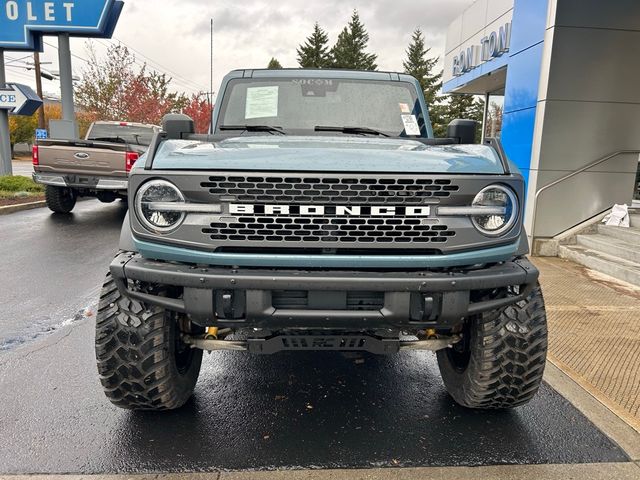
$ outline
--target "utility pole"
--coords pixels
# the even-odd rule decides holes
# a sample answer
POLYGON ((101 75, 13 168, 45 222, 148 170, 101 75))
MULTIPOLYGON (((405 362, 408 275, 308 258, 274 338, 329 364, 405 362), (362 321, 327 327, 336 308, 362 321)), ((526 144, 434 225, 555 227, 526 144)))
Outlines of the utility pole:
MULTIPOLYGON (((39 52, 35 50, 34 55, 34 60, 36 80, 36 92, 38 96, 42 99, 44 99, 43 95, 42 86, 42 78, 40 58, 39 52)), ((38 129, 45 129, 46 125, 45 117, 44 104, 38 111, 38 129)))
POLYGON ((211 58, 210 57, 211 66, 210 79, 209 100, 209 104, 211 108, 213 105, 213 87, 214 65, 214 21, 212 17, 211 22, 211 38, 210 36, 211 44, 210 52, 211 58))
MULTIPOLYGON (((8 115, 8 110, 0 109, 0 175, 12 175, 12 165, 10 137, 8 115)), ((0 89, 6 87, 6 81, 4 57, 4 50, 0 48, 0 89)))

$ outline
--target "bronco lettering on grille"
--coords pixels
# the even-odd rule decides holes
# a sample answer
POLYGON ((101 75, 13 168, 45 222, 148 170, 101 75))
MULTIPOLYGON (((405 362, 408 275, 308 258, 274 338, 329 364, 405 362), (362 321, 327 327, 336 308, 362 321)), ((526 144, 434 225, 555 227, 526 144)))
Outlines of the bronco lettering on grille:
POLYGON ((331 206, 314 205, 250 204, 229 204, 229 214, 252 214, 275 215, 294 215, 317 216, 331 215, 342 216, 394 216, 398 215, 418 217, 426 217, 430 215, 430 206, 345 206, 341 205, 331 206))

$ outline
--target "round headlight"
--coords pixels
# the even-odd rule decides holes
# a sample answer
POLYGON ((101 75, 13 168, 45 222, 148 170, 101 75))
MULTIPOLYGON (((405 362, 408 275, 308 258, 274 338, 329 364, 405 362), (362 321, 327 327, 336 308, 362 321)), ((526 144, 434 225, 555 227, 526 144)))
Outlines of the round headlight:
POLYGON ((150 230, 157 233, 167 233, 177 228, 182 222, 185 216, 184 212, 172 210, 171 203, 184 203, 184 197, 175 185, 165 180, 151 180, 140 187, 136 195, 135 201, 136 213, 139 219, 144 226, 150 230))
POLYGON ((518 206, 516 196, 509 188, 499 185, 492 185, 485 188, 478 193, 474 199, 472 205, 474 207, 482 207, 487 213, 474 214, 471 218, 476 228, 482 233, 489 236, 498 236, 508 231, 515 224, 518 214, 518 206))

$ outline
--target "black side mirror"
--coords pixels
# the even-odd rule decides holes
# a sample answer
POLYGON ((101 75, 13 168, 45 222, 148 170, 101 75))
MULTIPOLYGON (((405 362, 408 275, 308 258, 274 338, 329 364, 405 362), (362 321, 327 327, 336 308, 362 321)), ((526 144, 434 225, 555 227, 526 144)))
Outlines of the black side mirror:
POLYGON ((166 114, 162 120, 162 129, 167 134, 167 138, 172 139, 182 139, 186 138, 190 135, 195 133, 194 121, 189 116, 182 114, 166 114))
POLYGON ((459 144, 474 144, 476 139, 476 129, 477 123, 475 120, 463 119, 455 119, 448 124, 447 131, 447 137, 452 138, 457 140, 459 144))

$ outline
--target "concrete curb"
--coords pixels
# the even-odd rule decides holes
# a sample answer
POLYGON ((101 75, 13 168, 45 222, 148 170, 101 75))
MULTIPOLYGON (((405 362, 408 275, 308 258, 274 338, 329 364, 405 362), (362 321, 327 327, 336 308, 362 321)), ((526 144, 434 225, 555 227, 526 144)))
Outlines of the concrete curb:
POLYGON ((630 425, 612 411, 567 374, 549 360, 546 366, 544 377, 545 381, 584 415, 599 429, 613 441, 635 462, 640 461, 640 434, 630 425))
POLYGON ((0 207, 0 215, 6 215, 22 211, 34 209, 39 208, 46 206, 46 202, 43 200, 34 202, 0 207))
POLYGON ((630 463, 605 463, 554 465, 512 465, 477 467, 439 467, 325 470, 294 470, 196 473, 97 475, 14 475, 0 476, 0 480, 118 480, 122 479, 137 480, 281 480, 454 480, 476 480, 480 479, 507 480, 533 479, 538 480, 566 480, 570 479, 591 480, 638 480, 640 473, 640 465, 630 463))

